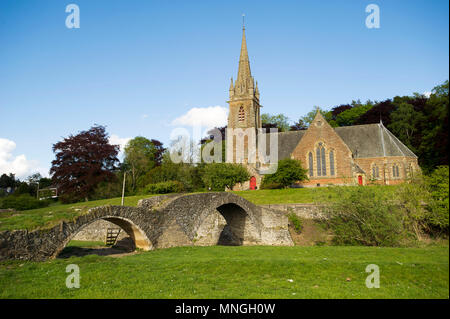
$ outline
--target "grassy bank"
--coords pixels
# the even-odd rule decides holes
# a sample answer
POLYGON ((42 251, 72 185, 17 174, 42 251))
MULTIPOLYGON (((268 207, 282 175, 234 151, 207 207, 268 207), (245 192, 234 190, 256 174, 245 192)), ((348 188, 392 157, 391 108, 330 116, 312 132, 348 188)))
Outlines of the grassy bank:
POLYGON ((181 247, 145 252, 120 258, 102 257, 95 255, 54 260, 41 263, 14 261, 0 263, 0 298, 449 298, 449 255, 448 246, 419 248, 335 247, 271 247, 257 246, 235 247, 213 246, 209 247, 181 247), (80 269, 80 289, 67 289, 65 283, 67 274, 65 270, 68 264, 77 264, 80 269), (369 289, 364 285, 368 274, 364 271, 368 264, 377 264, 380 270, 380 288, 369 289))

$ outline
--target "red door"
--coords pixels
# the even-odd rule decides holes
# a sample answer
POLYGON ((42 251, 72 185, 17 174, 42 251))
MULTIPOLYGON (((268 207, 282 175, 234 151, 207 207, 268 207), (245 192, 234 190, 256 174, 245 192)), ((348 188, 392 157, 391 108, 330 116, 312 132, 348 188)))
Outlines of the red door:
POLYGON ((363 180, 361 175, 359 175, 358 178, 358 183, 359 185, 363 185, 363 180))
POLYGON ((256 179, 253 175, 250 179, 250 190, 255 190, 256 188, 256 179))

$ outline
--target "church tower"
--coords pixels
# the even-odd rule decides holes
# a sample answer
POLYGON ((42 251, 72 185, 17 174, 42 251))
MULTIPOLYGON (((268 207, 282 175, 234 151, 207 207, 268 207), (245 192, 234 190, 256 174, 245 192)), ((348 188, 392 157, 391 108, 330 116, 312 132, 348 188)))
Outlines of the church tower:
POLYGON ((258 86, 251 74, 250 65, 247 49, 245 33, 245 26, 243 26, 243 32, 237 80, 233 83, 232 77, 229 90, 229 101, 226 101, 229 105, 228 128, 261 128, 259 96, 258 86))
POLYGON ((247 49, 245 30, 245 26, 243 26, 242 40, 237 79, 234 83, 231 77, 229 92, 229 110, 227 132, 226 161, 233 163, 243 163, 249 172, 251 177, 249 182, 233 187, 234 190, 245 189, 255 189, 259 186, 261 179, 258 172, 260 165, 257 153, 258 129, 262 127, 260 116, 260 104, 259 100, 260 96, 257 83, 251 75, 250 64, 247 49))

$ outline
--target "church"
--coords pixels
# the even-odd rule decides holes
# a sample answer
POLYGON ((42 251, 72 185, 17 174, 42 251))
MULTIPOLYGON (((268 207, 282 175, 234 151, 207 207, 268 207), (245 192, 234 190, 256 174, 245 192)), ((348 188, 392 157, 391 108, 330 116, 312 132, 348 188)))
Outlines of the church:
MULTIPOLYGON (((318 112, 307 130, 272 133, 266 135, 272 136, 276 133, 278 149, 278 160, 289 158, 299 160, 307 171, 309 180, 296 183, 298 187, 312 187, 334 185, 359 185, 378 184, 391 185, 403 182, 420 169, 417 156, 386 128, 382 122, 378 123, 334 128, 330 126, 323 116, 318 112)), ((243 31, 238 73, 236 81, 231 80, 229 91, 229 110, 227 132, 227 145, 226 162, 243 163, 247 168, 251 176, 249 181, 241 185, 236 185, 232 190, 259 189, 263 176, 263 165, 257 158, 255 162, 249 161, 249 155, 252 151, 251 146, 258 145, 258 133, 262 127, 260 115, 260 94, 258 86, 251 74, 245 34, 245 26, 243 31), (236 136, 230 136, 228 132, 230 128, 234 130, 245 130, 253 133, 245 136, 244 143, 245 153, 241 161, 237 160, 237 147, 236 136)))

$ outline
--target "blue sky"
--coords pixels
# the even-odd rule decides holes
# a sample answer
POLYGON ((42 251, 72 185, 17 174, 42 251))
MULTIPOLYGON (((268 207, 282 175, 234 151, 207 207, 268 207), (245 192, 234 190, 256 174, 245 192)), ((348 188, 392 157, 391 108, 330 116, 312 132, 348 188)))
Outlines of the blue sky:
POLYGON ((242 13, 246 14, 246 34, 252 73, 259 85, 264 113, 284 113, 293 121, 306 114, 316 105, 326 108, 360 99, 382 100, 393 96, 427 92, 449 78, 449 1, 369 1, 347 0, 313 1, 145 1, 129 0, 105 1, 101 0, 45 1, 1 0, 0 5, 0 174, 13 170, 21 178, 36 170, 47 173, 53 158, 52 145, 63 138, 89 128, 95 123, 107 126, 107 130, 117 141, 140 135, 160 140, 167 144, 176 119, 202 114, 217 122, 217 106, 226 107, 230 77, 236 77, 241 39, 242 13), (373 3, 380 7, 380 29, 369 29, 365 26, 366 6, 373 3), (65 25, 67 14, 64 9, 72 2, 80 7, 80 29, 68 29, 65 25))

